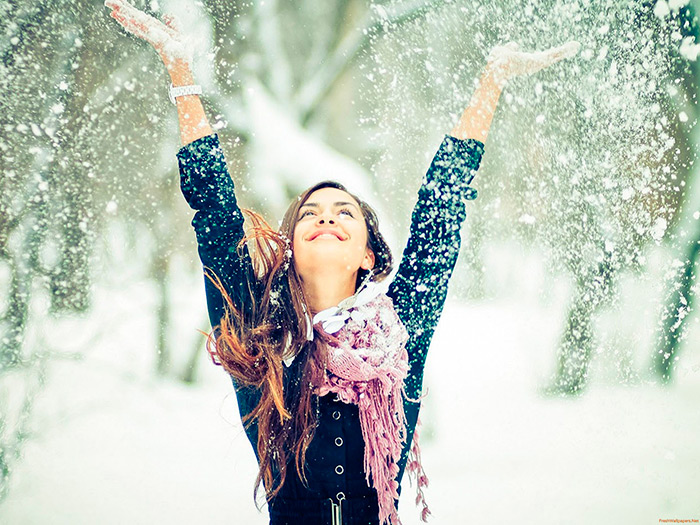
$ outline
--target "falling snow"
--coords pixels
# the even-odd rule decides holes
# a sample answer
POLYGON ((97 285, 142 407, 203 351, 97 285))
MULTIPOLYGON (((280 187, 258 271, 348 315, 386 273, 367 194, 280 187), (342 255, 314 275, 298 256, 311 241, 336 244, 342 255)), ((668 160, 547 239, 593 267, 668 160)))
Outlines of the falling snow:
MULTIPOLYGON (((511 0, 324 2, 133 0, 150 15, 176 14, 184 37, 172 43, 162 31, 148 34, 163 41, 165 58, 192 62, 212 128, 219 136, 240 206, 258 211, 276 225, 291 200, 312 183, 331 178, 342 183, 374 206, 400 275, 394 286, 411 307, 402 313, 408 328, 428 340, 437 326, 427 359, 422 419, 437 522, 507 522, 515 516, 524 523, 634 523, 665 518, 700 518, 693 488, 700 483, 694 463, 700 421, 692 407, 700 391, 697 261, 700 253, 700 139, 696 130, 700 34, 694 3, 687 0, 518 2, 511 0), (547 49, 573 39, 582 43, 578 55, 537 73, 510 80, 501 95, 475 180, 454 188, 422 179, 436 150, 469 103, 492 47, 515 40, 525 52, 547 49), (410 239, 413 256, 400 259, 415 220, 425 227, 410 239), (434 271, 451 261, 457 264, 448 276, 434 271)), ((247 523, 266 523, 249 499, 256 471, 227 379, 207 358, 203 343, 210 327, 196 233, 210 236, 218 224, 196 224, 179 187, 177 112, 168 99, 169 76, 151 46, 122 30, 100 3, 19 1, 0 4, 3 61, 0 65, 0 417, 0 513, 12 523, 123 523, 143 515, 145 522, 218 523, 239 515, 247 523)), ((401 519, 412 524, 414 509, 402 499, 401 519)))

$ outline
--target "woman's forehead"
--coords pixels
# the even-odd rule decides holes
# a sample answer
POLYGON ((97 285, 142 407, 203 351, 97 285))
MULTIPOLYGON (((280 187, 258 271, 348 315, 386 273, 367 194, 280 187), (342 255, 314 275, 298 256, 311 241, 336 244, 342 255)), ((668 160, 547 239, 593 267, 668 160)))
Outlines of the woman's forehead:
POLYGON ((358 201, 345 191, 337 188, 326 187, 314 191, 309 195, 304 204, 314 203, 323 204, 342 202, 348 202, 355 205, 359 208, 359 204, 358 201))

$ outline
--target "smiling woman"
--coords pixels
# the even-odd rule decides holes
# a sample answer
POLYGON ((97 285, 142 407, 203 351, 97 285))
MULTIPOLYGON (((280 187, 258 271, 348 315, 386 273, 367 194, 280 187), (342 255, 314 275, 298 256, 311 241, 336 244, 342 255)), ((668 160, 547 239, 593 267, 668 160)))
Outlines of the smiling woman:
POLYGON ((305 190, 289 207, 277 232, 253 211, 244 210, 255 226, 246 238, 241 211, 215 134, 187 144, 178 154, 185 198, 196 212, 193 222, 198 240, 200 257, 207 270, 207 300, 214 334, 210 341, 210 353, 232 376, 242 419, 260 466, 259 478, 268 495, 271 524, 300 523, 303 516, 316 515, 321 523, 397 523, 399 485, 405 469, 416 475, 420 499, 427 480, 421 469, 416 437, 425 358, 447 294, 447 285, 459 252, 459 225, 465 220, 465 202, 477 194, 469 185, 481 160, 482 142, 445 137, 429 169, 414 209, 409 240, 396 274, 385 294, 376 285, 390 274, 393 260, 371 208, 335 182, 325 181, 305 190), (291 238, 291 250, 284 249, 291 238))
MULTIPOLYGON (((366 273, 374 267, 375 261, 374 251, 369 243, 368 227, 367 221, 361 212, 358 200, 342 189, 331 187, 321 187, 310 194, 308 199, 300 208, 299 215, 293 229, 293 246, 294 266, 303 283, 307 301, 312 313, 334 306, 356 292, 358 272, 363 269, 366 273)), ((380 236, 378 229, 374 233, 375 238, 380 236)))
POLYGON ((206 294, 212 332, 207 345, 212 358, 230 374, 237 397, 240 414, 260 467, 255 487, 262 483, 268 500, 271 524, 400 524, 397 508, 404 469, 415 475, 423 520, 429 514, 421 491, 428 481, 421 468, 416 431, 427 351, 445 301, 449 281, 459 253, 461 226, 466 217, 465 202, 477 197, 470 184, 481 161, 485 141, 500 94, 507 81, 515 75, 532 73, 577 52, 575 42, 542 53, 521 53, 513 43, 493 49, 472 100, 450 135, 445 135, 420 186, 411 221, 409 239, 395 275, 385 293, 377 285, 391 274, 393 259, 371 207, 335 181, 324 181, 309 188, 290 204, 277 232, 256 212, 240 209, 219 141, 209 125, 192 78, 189 49, 170 18, 163 24, 121 0, 106 0, 112 16, 127 30, 151 43, 163 60, 172 79, 171 98, 176 102, 183 146, 178 153, 182 193, 195 213, 192 221, 206 275, 206 294), (253 224, 248 236, 244 230, 244 212, 253 224))

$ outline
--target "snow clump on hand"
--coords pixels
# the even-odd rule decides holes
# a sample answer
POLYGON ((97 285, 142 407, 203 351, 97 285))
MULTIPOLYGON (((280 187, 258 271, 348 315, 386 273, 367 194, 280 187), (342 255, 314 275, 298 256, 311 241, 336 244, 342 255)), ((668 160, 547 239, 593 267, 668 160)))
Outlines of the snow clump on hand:
POLYGON ((159 54, 167 68, 176 64, 190 66, 193 59, 192 47, 180 32, 174 17, 166 15, 164 19, 165 23, 137 9, 124 0, 105 0, 104 5, 112 10, 111 15, 127 31, 151 44, 159 54))
POLYGON ((520 75, 529 75, 541 70, 563 59, 572 57, 577 54, 581 46, 578 41, 570 41, 560 46, 537 52, 524 52, 519 50, 519 45, 515 42, 510 42, 504 45, 495 46, 487 57, 487 65, 493 73, 499 85, 503 86, 511 79, 520 75))

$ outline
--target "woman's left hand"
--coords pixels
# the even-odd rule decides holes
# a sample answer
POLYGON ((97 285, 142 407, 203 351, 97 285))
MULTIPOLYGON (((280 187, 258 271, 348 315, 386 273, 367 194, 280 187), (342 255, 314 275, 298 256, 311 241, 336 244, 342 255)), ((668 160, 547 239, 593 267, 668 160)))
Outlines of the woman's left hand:
POLYGON ((148 42, 157 51, 171 76, 190 75, 193 59, 193 51, 192 46, 185 38, 179 30, 174 17, 166 15, 163 22, 134 7, 127 0, 105 0, 104 5, 112 10, 110 14, 124 29, 135 36, 148 42))
POLYGON ((563 59, 571 57, 578 53, 581 44, 576 41, 570 41, 565 44, 544 51, 534 52, 527 52, 519 51, 519 45, 513 41, 501 46, 496 46, 492 49, 487 58, 487 67, 491 72, 501 88, 513 77, 532 74, 563 59))

